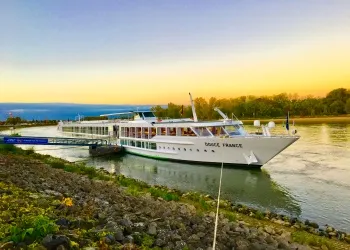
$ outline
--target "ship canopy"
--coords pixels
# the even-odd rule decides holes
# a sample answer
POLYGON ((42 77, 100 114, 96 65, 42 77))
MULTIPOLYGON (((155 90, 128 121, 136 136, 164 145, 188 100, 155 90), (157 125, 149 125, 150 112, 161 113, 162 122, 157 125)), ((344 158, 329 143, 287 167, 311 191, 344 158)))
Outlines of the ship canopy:
POLYGON ((155 121, 158 119, 152 111, 142 111, 136 110, 138 111, 131 111, 115 113, 106 114, 102 114, 99 116, 104 116, 118 118, 128 118, 128 119, 132 118, 135 120, 142 120, 155 121))

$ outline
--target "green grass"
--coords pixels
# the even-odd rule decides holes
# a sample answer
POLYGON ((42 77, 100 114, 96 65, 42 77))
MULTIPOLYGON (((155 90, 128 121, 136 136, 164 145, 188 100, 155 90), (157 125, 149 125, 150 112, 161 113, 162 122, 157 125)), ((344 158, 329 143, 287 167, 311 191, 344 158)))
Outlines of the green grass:
MULTIPOLYGON (((52 211, 54 207, 42 208, 37 205, 34 200, 30 198, 30 193, 22 190, 12 185, 0 182, 0 189, 6 192, 1 195, 0 204, 0 242, 12 241, 15 243, 26 241, 27 242, 33 242, 42 238, 48 234, 58 232, 58 226, 56 226, 55 221, 48 216, 52 211)), ((51 202, 48 200, 44 200, 46 201, 51 202)))
POLYGON ((33 148, 29 148, 28 150, 24 150, 15 146, 16 145, 8 144, 0 144, 0 154, 5 154, 22 155, 31 155, 35 154, 35 153, 33 148))
POLYGON ((237 215, 236 213, 227 211, 227 212, 224 213, 224 214, 227 218, 228 220, 229 218, 229 221, 233 222, 237 221, 237 215))
POLYGON ((296 242, 301 244, 305 244, 311 246, 321 247, 323 245, 327 246, 328 249, 336 249, 336 247, 333 242, 330 241, 330 240, 320 236, 314 235, 311 234, 304 231, 296 231, 292 233, 292 240, 296 242))
POLYGON ((150 192, 152 196, 156 197, 160 197, 165 200, 168 201, 174 200, 175 201, 179 201, 180 199, 180 197, 176 194, 168 191, 153 187, 150 187, 148 190, 149 194, 150 192))

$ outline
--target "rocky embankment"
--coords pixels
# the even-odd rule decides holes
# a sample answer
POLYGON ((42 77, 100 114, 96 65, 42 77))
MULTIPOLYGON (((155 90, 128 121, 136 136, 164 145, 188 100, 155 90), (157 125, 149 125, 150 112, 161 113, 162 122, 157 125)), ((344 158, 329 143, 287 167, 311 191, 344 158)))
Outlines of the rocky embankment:
MULTIPOLYGON (((175 194, 170 193, 162 198, 155 197, 156 189, 147 189, 127 188, 121 184, 123 179, 113 175, 99 175, 97 179, 94 171, 84 168, 85 174, 79 173, 73 173, 72 167, 64 166, 58 162, 49 164, 47 159, 34 159, 38 157, 10 154, 0 154, 0 249, 24 248, 39 249, 175 249, 211 249, 213 241, 215 214, 211 209, 204 210, 190 202, 174 201, 179 199, 175 194)), ((216 249, 253 249, 330 249, 338 245, 331 245, 326 242, 317 242, 308 246, 294 243, 291 228, 271 223, 255 223, 222 212, 219 217, 216 249)), ((339 249, 349 249, 347 244, 340 243, 339 249)))

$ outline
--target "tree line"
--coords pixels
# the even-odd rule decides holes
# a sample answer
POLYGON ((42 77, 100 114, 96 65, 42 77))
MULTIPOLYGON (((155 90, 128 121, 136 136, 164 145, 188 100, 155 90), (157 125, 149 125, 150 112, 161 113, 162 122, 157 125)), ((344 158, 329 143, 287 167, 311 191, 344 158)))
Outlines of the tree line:
MULTIPOLYGON (((331 91, 324 97, 316 97, 310 96, 304 97, 300 97, 296 94, 290 94, 282 93, 277 95, 267 96, 243 96, 235 98, 229 98, 219 99, 212 97, 208 100, 201 97, 194 99, 194 103, 198 119, 204 120, 219 119, 222 117, 213 109, 217 107, 230 118, 232 113, 241 119, 260 118, 273 118, 284 117, 289 110, 290 116, 299 117, 326 116, 333 116, 350 114, 350 89, 338 88, 331 91)), ((190 105, 177 105, 173 103, 169 103, 166 108, 159 105, 152 107, 152 111, 159 117, 164 117, 179 118, 184 117, 188 118, 193 117, 192 113, 192 109, 190 105)))
POLYGON ((8 125, 33 124, 42 125, 46 124, 48 125, 57 124, 58 121, 56 120, 34 120, 34 119, 30 121, 28 120, 26 120, 20 117, 9 117, 4 121, 0 121, 0 125, 8 125))

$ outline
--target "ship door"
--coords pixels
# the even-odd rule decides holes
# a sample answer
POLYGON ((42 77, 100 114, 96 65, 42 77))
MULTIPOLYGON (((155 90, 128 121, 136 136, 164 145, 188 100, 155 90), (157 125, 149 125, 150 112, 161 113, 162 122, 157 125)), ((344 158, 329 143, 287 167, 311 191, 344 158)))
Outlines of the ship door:
POLYGON ((113 134, 118 140, 119 136, 119 126, 115 125, 113 127, 113 134))

